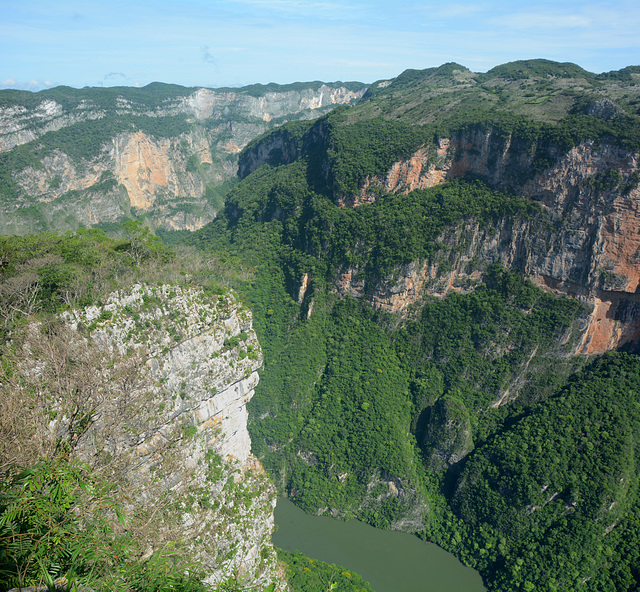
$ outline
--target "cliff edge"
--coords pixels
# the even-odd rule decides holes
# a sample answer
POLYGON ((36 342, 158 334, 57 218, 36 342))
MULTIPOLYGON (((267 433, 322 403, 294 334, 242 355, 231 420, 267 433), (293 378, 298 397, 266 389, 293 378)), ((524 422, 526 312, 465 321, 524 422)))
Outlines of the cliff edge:
POLYGON ((115 485, 126 509, 128 530, 147 555, 170 544, 200 567, 206 583, 216 585, 230 581, 258 589, 286 590, 271 541, 276 494, 274 487, 250 450, 246 404, 253 395, 263 357, 252 326, 251 315, 231 293, 206 294, 200 289, 168 285, 136 285, 130 290, 112 293, 101 305, 64 312, 61 325, 31 324, 19 346, 26 355, 20 372, 40 385, 64 380, 67 397, 47 397, 48 435, 53 447, 64 441, 72 456, 88 464, 99 477, 115 485), (67 369, 59 373, 63 359, 67 369))

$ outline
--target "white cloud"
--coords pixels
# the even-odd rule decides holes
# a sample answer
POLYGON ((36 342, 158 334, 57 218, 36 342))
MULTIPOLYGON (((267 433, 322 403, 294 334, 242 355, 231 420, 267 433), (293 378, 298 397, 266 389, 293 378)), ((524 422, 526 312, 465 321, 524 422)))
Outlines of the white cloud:
POLYGON ((494 23, 513 28, 525 29, 531 31, 537 29, 563 29, 590 28, 593 24, 592 19, 585 15, 569 14, 554 14, 526 13, 524 12, 507 15, 493 19, 494 23))
POLYGON ((202 61, 208 64, 216 66, 217 64, 216 60, 213 54, 210 50, 209 46, 203 46, 202 48, 201 46, 202 61))
POLYGON ((25 81, 21 81, 13 77, 9 77, 0 82, 0 88, 24 90, 33 91, 37 91, 56 86, 56 83, 49 80, 41 80, 33 79, 25 81))

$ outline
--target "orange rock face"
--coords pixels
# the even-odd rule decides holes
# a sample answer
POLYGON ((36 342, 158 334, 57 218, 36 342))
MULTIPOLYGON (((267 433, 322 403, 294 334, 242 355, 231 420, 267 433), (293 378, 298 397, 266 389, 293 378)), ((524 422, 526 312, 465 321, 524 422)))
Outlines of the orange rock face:
POLYGON ((442 274, 428 262, 415 262, 399 271, 399 275, 366 286, 360 281, 354 281, 353 270, 345 272, 335 287, 336 292, 364 297, 375 307, 402 314, 426 295, 443 296, 454 290, 470 291, 481 278, 480 271, 464 272, 472 261, 498 261, 506 267, 520 269, 544 290, 578 299, 594 308, 577 352, 584 354, 599 354, 628 343, 640 344, 640 268, 640 188, 625 186, 632 174, 640 169, 640 155, 613 146, 586 142, 557 157, 554 166, 530 177, 524 184, 513 186, 514 170, 530 171, 535 151, 515 147, 511 137, 495 136, 490 132, 471 131, 454 138, 442 139, 433 147, 424 146, 410 158, 393 164, 385 175, 367 179, 356 198, 341 198, 340 205, 353 207, 374 201, 381 188, 390 193, 402 193, 433 186, 468 173, 481 176, 498 189, 503 187, 539 201, 546 212, 547 226, 534 228, 529 223, 501 224, 489 233, 473 226, 460 230, 470 247, 459 253, 455 237, 446 244, 450 251, 441 253, 449 260, 450 269, 442 274), (598 185, 600 179, 613 169, 623 182, 614 187, 598 185))
POLYGON ((166 187, 172 171, 168 156, 169 143, 166 139, 155 143, 141 131, 128 136, 126 144, 122 148, 116 147, 116 153, 115 174, 118 182, 125 186, 132 206, 142 210, 147 210, 154 204, 156 191, 160 187, 166 187))
POLYGON ((626 196, 622 196, 612 204, 611 211, 606 217, 603 224, 601 233, 602 247, 602 258, 610 272, 621 276, 625 281, 625 285, 621 287, 624 292, 636 293, 640 283, 640 191, 636 188, 626 196))

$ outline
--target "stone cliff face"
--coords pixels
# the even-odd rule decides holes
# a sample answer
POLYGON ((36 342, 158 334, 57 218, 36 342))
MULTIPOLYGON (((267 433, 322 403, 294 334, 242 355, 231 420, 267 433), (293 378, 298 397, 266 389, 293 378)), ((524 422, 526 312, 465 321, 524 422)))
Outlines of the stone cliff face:
MULTIPOLYGON (((112 154, 115 176, 118 182, 125 187, 132 207, 142 211, 150 210, 159 196, 164 192, 175 195, 191 195, 200 197, 205 192, 202 181, 192 176, 180 182, 179 172, 186 164, 169 157, 175 154, 175 149, 167 139, 154 140, 141 132, 115 138, 112 154), (191 186, 186 185, 190 182, 191 186)), ((208 149, 205 145, 196 147, 202 149, 208 149)))
MULTIPOLYGON (((232 578, 251 588, 262 589, 273 583, 275 590, 285 590, 271 542, 275 490, 256 458, 251 455, 246 406, 257 383, 262 356, 251 322, 251 316, 230 294, 208 297, 199 290, 168 286, 150 287, 137 285, 131 291, 112 293, 103 306, 71 311, 62 317, 78 340, 89 339, 91 346, 106 355, 106 365, 97 369, 106 391, 92 403, 92 422, 88 430, 78 433, 73 448, 75 456, 91 464, 95 471, 117 485, 128 501, 129 528, 150 551, 176 542, 207 574, 206 582, 216 584, 232 578)), ((57 412, 50 427, 58 436, 67 437, 73 423, 69 413, 57 412)), ((34 327, 32 340, 24 346, 37 353, 38 328, 34 327)))
MULTIPOLYGON (((181 107, 191 113, 199 120, 227 116, 231 108, 235 107, 247 115, 261 119, 266 122, 303 111, 313 111, 334 105, 347 104, 353 103, 363 96, 366 89, 354 91, 341 86, 323 84, 316 90, 306 89, 277 92, 268 92, 261 96, 254 96, 240 92, 224 91, 217 91, 209 89, 200 89, 187 98, 183 99, 181 107)), ((174 109, 181 109, 177 105, 174 109)))
POLYGON ((20 104, 7 107, 0 110, 0 153, 7 151, 12 148, 32 141, 48 132, 58 130, 78 122, 102 118, 105 114, 103 110, 93 109, 84 102, 79 104, 74 113, 66 113, 62 106, 54 100, 45 99, 32 110, 20 104))
POLYGON ((0 233, 24 233, 45 229, 63 230, 100 223, 114 223, 143 213, 158 228, 196 230, 213 219, 221 203, 212 197, 216 187, 236 176, 238 152, 253 138, 288 119, 309 119, 326 112, 336 105, 354 103, 367 90, 352 91, 343 86, 322 84, 318 89, 285 90, 254 96, 244 91, 220 91, 200 89, 184 96, 166 99, 158 108, 145 107, 120 97, 114 110, 105 109, 88 100, 81 101, 74 107, 64 106, 52 99, 46 99, 33 108, 18 104, 0 109, 0 155, 18 148, 35 156, 28 165, 4 173, 15 183, 17 192, 10 201, 0 206, 0 233), (130 131, 103 138, 100 154, 80 158, 57 148, 40 158, 39 140, 45 134, 93 121, 128 117, 132 120, 130 131), (135 129, 135 117, 144 117, 158 122, 157 129, 162 131, 162 118, 185 117, 190 130, 168 137, 135 129))
MULTIPOLYGON (((257 140, 247 147, 240 156, 238 164, 238 179, 243 179, 263 165, 268 164, 280 165, 290 163, 307 154, 319 146, 326 146, 328 136, 325 121, 321 119, 312 125, 303 138, 297 138, 286 128, 276 130, 257 140)), ((328 169, 323 171, 324 176, 330 175, 328 169)))
POLYGON ((543 289, 577 298, 593 307, 593 313, 578 351, 585 354, 600 353, 630 343, 637 343, 640 336, 639 295, 640 273, 640 190, 637 183, 640 155, 606 143, 584 142, 563 154, 552 146, 539 148, 555 164, 532 175, 537 148, 514 138, 485 131, 473 131, 441 139, 437 145, 420 149, 409 159, 396 163, 383 175, 367 179, 356 196, 337 196, 337 202, 345 208, 375 201, 376 189, 399 194, 431 186, 468 174, 482 177, 496 188, 517 193, 538 201, 544 210, 539 220, 502 220, 490 229, 470 221, 453 231, 448 231, 438 239, 446 246, 433 261, 416 261, 395 272, 393 276, 365 282, 355 269, 346 269, 334 287, 337 292, 368 299, 374 308, 403 313, 425 295, 445 296, 451 290, 468 291, 480 280, 486 264, 498 262, 509 268, 519 269, 543 289))
POLYGON ((252 147, 244 152, 239 162, 238 173, 239 178, 243 179, 264 164, 281 163, 290 163, 300 156, 302 149, 298 142, 287 129, 283 129, 270 134, 264 139, 259 141, 252 147))

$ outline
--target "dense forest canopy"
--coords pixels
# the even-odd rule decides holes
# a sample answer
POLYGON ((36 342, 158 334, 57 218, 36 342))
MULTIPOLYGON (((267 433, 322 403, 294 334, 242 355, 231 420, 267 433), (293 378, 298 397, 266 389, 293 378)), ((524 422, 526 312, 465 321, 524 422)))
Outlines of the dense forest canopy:
MULTIPOLYGON (((595 76, 574 65, 534 60, 503 65, 479 76, 456 64, 420 71, 408 71, 388 83, 376 83, 357 107, 339 109, 315 122, 282 128, 250 144, 240 160, 244 178, 227 196, 225 211, 217 220, 187 240, 205 251, 245 260, 256 271, 249 281, 237 285, 251 304, 266 358, 261 383, 250 407, 253 449, 284 492, 303 509, 359 517, 377 526, 409 530, 448 549, 480 571, 489 590, 635 590, 639 584, 638 563, 638 358, 633 354, 610 354, 596 361, 575 354, 591 309, 575 300, 547 294, 524 278, 522 269, 506 269, 487 260, 473 259, 466 271, 478 278, 443 299, 425 296, 401 315, 372 308, 370 295, 397 282, 416 261, 445 276, 457 259, 448 249, 464 250, 468 229, 527 228, 529 240, 564 233, 563 226, 538 201, 522 197, 518 188, 584 140, 638 152, 638 103, 634 70, 595 76), (527 167, 506 169, 500 191, 486 179, 460 178, 432 188, 392 193, 371 182, 422 148, 435 152, 441 139, 470 131, 510 140, 511 146, 533 155, 527 167), (361 290, 354 298, 339 294, 346 273, 361 290), (369 198, 365 204, 345 208, 365 187, 369 198), (269 155, 260 168, 255 165, 259 149, 269 155)), ((624 178, 613 171, 594 179, 590 190, 626 195, 637 186, 637 174, 624 178)))

